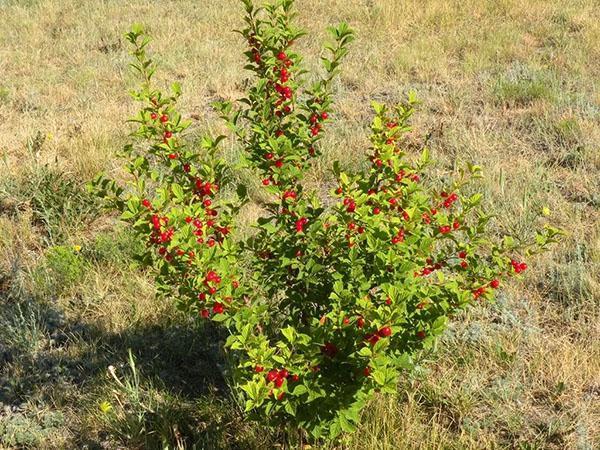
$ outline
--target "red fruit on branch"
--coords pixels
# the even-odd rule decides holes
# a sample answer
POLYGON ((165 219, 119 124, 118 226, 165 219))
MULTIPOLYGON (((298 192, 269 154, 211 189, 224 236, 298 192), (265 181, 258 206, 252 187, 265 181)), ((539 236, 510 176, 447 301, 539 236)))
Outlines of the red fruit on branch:
POLYGON ((446 234, 450 232, 451 231, 451 227, 449 226, 440 226, 439 228, 439 232, 442 234, 446 234))
POLYGON ((287 59, 286 53, 282 51, 277 54, 277 59, 281 61, 283 61, 287 59))
POLYGON ((168 115, 164 114, 160 117, 160 122, 165 123, 169 121, 169 119, 168 115))
POLYGON ((264 367, 259 365, 256 365, 254 369, 255 373, 260 373, 264 371, 264 367))
POLYGON ((278 377, 278 371, 273 369, 274 370, 271 370, 267 373, 266 378, 268 382, 272 382, 276 380, 278 377))
POLYGON ((321 347, 321 349, 322 353, 328 357, 331 358, 335 357, 335 356, 338 352, 338 350, 334 343, 328 342, 321 347))
POLYGON ((379 336, 382 337, 388 337, 392 335, 392 329, 388 326, 381 328, 378 332, 379 336))
POLYGON ((499 280, 495 279, 490 282, 490 287, 494 288, 492 289, 497 289, 500 285, 500 284, 499 280))

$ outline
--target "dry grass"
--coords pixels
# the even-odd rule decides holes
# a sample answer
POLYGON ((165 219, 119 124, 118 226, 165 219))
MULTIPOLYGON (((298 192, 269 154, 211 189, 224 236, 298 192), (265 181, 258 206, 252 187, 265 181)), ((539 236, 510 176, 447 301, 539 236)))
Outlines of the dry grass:
MULTIPOLYGON (((505 222, 526 233, 530 211, 548 204, 555 222, 570 232, 565 242, 551 254, 537 261, 524 284, 505 291, 495 307, 471 310, 449 330, 434 358, 403 383, 399 399, 377 398, 365 414, 361 430, 345 444, 351 449, 454 448, 590 449, 600 447, 600 308, 600 187, 600 8, 596 0, 482 1, 298 0, 299 18, 311 35, 300 44, 311 67, 318 63, 319 47, 326 25, 345 19, 358 31, 339 84, 337 122, 325 143, 326 155, 310 176, 313 184, 328 182, 331 162, 339 158, 345 165, 361 165, 371 98, 392 102, 413 88, 424 102, 415 122, 414 142, 426 142, 448 168, 456 161, 473 160, 487 168, 483 187, 505 222)), ((199 115, 198 127, 219 127, 208 105, 215 99, 237 97, 242 89, 241 42, 230 30, 239 25, 240 9, 237 0, 119 1, 0 0, 0 313, 0 446, 51 448, 153 447, 157 442, 131 437, 140 421, 168 438, 172 447, 188 436, 200 447, 268 448, 271 437, 241 421, 222 387, 215 330, 199 330, 154 296, 150 282, 127 263, 131 242, 110 217, 102 217, 78 188, 99 170, 117 171, 115 156, 130 129, 122 122, 134 110, 126 92, 132 85, 123 33, 134 22, 145 22, 155 39, 153 47, 161 66, 160 80, 183 82, 182 108, 187 116, 199 115), (124 377, 128 347, 133 349, 142 378, 140 403, 115 389, 105 367, 113 363, 124 377), (140 420, 126 423, 115 399, 128 399, 140 420), (104 399, 113 403, 119 424, 97 408, 104 399), (70 257, 52 257, 57 245, 70 257), (80 254, 71 249, 75 244, 84 246, 80 254)))

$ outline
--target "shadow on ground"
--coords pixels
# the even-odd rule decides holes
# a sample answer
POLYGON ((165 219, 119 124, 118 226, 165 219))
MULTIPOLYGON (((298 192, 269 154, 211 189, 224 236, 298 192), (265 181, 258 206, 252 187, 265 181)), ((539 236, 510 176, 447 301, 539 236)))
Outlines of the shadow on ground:
POLYGON ((29 444, 42 442, 52 434, 67 429, 71 436, 69 444, 91 448, 117 448, 119 444, 126 444, 130 448, 162 448, 184 443, 187 447, 244 448, 243 444, 236 445, 227 434, 232 422, 239 420, 223 372, 225 361, 221 350, 224 333, 209 323, 171 319, 164 322, 130 327, 120 333, 107 333, 100 325, 67 319, 56 302, 41 300, 16 289, 7 276, 2 276, 0 295, 0 444, 29 444), (14 426, 14 417, 36 417, 51 404, 58 411, 80 410, 87 405, 91 417, 102 417, 99 404, 104 400, 112 404, 104 421, 80 417, 55 421, 51 430, 42 423, 34 423, 34 430, 26 430, 24 441, 10 441, 2 433, 9 425, 14 426), (134 386, 131 390, 123 388, 109 374, 107 368, 113 365, 118 378, 127 386, 134 386), (129 349, 134 357, 138 383, 128 363, 129 349))

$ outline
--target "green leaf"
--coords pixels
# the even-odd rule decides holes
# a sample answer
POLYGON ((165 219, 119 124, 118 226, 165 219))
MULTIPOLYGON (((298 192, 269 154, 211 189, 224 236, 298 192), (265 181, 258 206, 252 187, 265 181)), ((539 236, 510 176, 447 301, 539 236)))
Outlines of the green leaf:
POLYGON ((184 195, 183 188, 177 183, 173 183, 171 187, 173 193, 177 200, 181 201, 184 199, 184 195))

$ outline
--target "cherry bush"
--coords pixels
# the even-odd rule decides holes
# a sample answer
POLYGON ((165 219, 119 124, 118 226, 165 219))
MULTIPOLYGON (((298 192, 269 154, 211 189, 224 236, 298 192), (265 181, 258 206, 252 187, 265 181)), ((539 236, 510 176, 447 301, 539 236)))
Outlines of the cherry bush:
POLYGON ((332 83, 354 35, 345 23, 330 29, 331 42, 324 46, 323 70, 309 79, 293 43, 305 33, 293 25, 293 0, 280 0, 258 8, 249 0, 242 0, 245 8, 244 28, 239 31, 247 45, 245 68, 255 75, 244 99, 214 105, 243 151, 242 165, 258 179, 252 188, 262 189, 267 199, 252 234, 235 233, 239 209, 248 201, 248 185, 233 186, 231 170, 219 154, 219 143, 224 137, 205 136, 193 143, 184 133, 190 125, 175 108, 181 89, 176 83, 167 95, 151 85, 155 66, 146 51, 150 40, 139 25, 126 35, 133 47, 134 67, 141 77, 141 86, 132 96, 142 104, 136 118, 135 143, 125 147, 123 154, 130 181, 124 186, 101 175, 94 181, 95 189, 147 245, 139 261, 155 270, 157 289, 191 314, 220 323, 230 331, 226 344, 232 363, 232 375, 249 415, 272 425, 292 425, 315 436, 331 438, 355 429, 362 408, 374 392, 395 393, 399 374, 411 368, 415 353, 430 347, 447 326, 448 319, 471 304, 490 301, 502 282, 528 269, 522 258, 545 250, 561 232, 547 225, 530 240, 500 234, 487 225, 492 216, 481 210, 482 195, 474 191, 472 181, 480 176, 480 168, 471 164, 443 186, 427 172, 432 162, 427 149, 418 155, 406 150, 404 139, 416 101, 411 94, 404 103, 390 108, 374 101, 367 169, 353 174, 342 170, 337 162, 332 168, 337 183, 328 195, 306 188, 302 178, 322 152, 321 141, 334 115, 332 107, 332 83))

